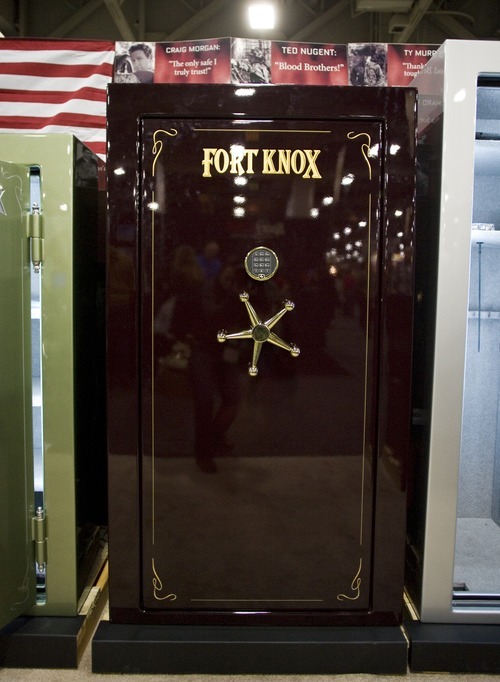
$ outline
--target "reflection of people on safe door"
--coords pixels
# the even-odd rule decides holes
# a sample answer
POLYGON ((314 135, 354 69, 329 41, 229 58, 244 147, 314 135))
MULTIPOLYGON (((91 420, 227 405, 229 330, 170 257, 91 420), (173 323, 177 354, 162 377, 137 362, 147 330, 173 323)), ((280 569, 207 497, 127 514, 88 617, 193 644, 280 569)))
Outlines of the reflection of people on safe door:
POLYGON ((170 275, 171 295, 164 306, 168 319, 168 341, 171 345, 182 344, 187 348, 185 367, 188 373, 192 390, 195 428, 195 453, 197 464, 202 471, 212 473, 216 471, 214 457, 228 451, 228 446, 225 440, 225 433, 237 415, 240 399, 240 370, 238 362, 239 356, 237 349, 229 345, 223 349, 217 340, 217 331, 220 325, 227 326, 233 324, 233 307, 237 315, 237 325, 241 314, 241 305, 235 290, 235 269, 231 266, 222 266, 219 276, 213 281, 207 280, 194 250, 190 245, 182 245, 176 250, 170 275))

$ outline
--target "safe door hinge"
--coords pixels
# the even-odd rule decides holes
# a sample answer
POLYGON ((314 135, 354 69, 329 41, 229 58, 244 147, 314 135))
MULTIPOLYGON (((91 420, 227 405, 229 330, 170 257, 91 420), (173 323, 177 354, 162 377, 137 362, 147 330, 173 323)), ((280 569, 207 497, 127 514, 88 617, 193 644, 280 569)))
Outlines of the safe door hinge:
POLYGON ((31 259, 35 273, 40 271, 40 266, 44 259, 43 226, 43 220, 39 205, 37 203, 33 203, 31 212, 28 216, 28 237, 30 241, 31 251, 31 259))
POLYGON ((32 519, 32 536, 34 544, 35 560, 40 571, 44 571, 47 560, 47 526, 45 510, 41 507, 38 507, 35 515, 32 519))

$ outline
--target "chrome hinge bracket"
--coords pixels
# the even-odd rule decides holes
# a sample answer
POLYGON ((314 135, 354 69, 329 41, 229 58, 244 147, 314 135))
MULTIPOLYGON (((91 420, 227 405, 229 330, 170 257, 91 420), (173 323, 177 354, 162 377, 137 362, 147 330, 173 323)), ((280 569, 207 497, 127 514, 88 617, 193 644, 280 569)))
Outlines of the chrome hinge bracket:
POLYGON ((43 219, 41 214, 39 204, 33 203, 31 212, 28 216, 28 237, 30 241, 31 249, 31 259, 33 266, 35 272, 39 272, 41 264, 44 259, 43 226, 43 219))
POLYGON ((44 509, 38 506, 35 516, 32 519, 32 536, 34 544, 35 560, 40 571, 44 571, 47 561, 47 526, 46 515, 44 509))

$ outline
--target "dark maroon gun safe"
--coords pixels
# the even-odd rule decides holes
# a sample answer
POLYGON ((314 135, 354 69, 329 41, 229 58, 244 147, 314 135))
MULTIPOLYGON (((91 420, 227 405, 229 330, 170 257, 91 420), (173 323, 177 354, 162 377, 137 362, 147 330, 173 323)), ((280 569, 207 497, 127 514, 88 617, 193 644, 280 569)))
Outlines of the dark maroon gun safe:
POLYGON ((107 296, 109 459, 110 615, 114 623, 176 624, 395 625, 402 615, 412 320, 414 220, 415 91, 411 89, 304 86, 115 85, 109 87, 108 132, 109 231, 107 296))

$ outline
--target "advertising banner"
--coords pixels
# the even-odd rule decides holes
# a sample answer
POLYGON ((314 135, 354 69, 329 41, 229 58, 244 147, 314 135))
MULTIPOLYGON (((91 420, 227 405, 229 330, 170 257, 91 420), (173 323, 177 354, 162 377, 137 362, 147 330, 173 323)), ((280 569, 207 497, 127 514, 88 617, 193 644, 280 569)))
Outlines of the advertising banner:
POLYGON ((191 41, 167 42, 157 43, 156 52, 155 83, 230 83, 230 38, 217 38, 213 39, 191 41))
POLYGON ((415 77, 426 65, 428 61, 434 54, 440 45, 434 44, 389 44, 387 50, 388 84, 392 86, 409 86, 415 77))
POLYGON ((287 84, 308 85, 399 86, 408 86, 434 53, 438 46, 425 44, 356 43, 342 44, 298 42, 226 37, 199 40, 146 43, 117 42, 113 82, 127 83, 287 84))
POLYGON ((203 40, 145 43, 119 42, 116 47, 114 82, 121 83, 230 83, 230 38, 216 38, 203 40))
POLYGON ((347 45, 342 45, 277 41, 273 41, 271 49, 271 65, 272 83, 277 84, 348 85, 347 54, 347 45))

